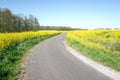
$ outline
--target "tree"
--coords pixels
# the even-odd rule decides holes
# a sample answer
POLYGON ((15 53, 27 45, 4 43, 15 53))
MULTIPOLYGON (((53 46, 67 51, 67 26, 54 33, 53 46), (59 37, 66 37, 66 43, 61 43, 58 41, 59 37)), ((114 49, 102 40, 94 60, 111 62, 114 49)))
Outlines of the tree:
POLYGON ((38 30, 40 27, 39 23, 37 18, 35 16, 34 21, 34 30, 38 30))
POLYGON ((0 32, 17 32, 34 30, 38 30, 39 28, 39 23, 37 18, 32 15, 29 15, 29 17, 25 16, 21 15, 23 14, 19 15, 16 15, 12 14, 10 10, 5 8, 6 9, 0 9, 0 32))

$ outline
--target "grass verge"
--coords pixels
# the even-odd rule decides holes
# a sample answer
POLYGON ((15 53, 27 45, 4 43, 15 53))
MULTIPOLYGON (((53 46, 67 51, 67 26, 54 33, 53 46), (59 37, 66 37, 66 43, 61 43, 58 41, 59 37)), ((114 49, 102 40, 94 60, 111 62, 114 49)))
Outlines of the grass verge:
POLYGON ((8 48, 3 51, 0 52, 0 80, 16 80, 18 73, 19 73, 21 60, 25 54, 26 54, 28 50, 34 46, 36 44, 40 42, 53 36, 57 35, 58 34, 54 34, 50 35, 47 35, 42 37, 38 37, 31 39, 20 41, 19 41, 13 45, 12 45, 8 48))
POLYGON ((106 66, 110 67, 118 71, 120 71, 120 57, 117 57, 111 56, 102 52, 102 51, 97 50, 86 47, 83 45, 82 45, 76 41, 71 40, 71 39, 66 37, 65 40, 68 45, 80 52, 86 56, 90 58, 103 64, 106 66))

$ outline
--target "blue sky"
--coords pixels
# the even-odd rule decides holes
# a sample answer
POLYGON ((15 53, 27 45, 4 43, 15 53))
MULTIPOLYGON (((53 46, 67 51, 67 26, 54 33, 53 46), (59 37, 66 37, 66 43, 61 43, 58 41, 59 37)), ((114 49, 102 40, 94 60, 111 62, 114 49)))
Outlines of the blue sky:
POLYGON ((0 0, 0 8, 7 8, 11 10, 13 14, 22 14, 27 15, 31 14, 35 16, 39 19, 40 25, 59 26, 67 26, 81 28, 86 28, 90 29, 97 28, 120 28, 120 0, 0 0))

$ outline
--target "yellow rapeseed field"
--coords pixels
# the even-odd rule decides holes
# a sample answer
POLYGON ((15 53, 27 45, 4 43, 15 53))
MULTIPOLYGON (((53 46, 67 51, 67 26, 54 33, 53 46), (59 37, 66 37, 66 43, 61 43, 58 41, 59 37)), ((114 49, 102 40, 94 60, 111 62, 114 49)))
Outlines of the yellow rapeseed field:
POLYGON ((82 45, 89 48, 99 50, 105 53, 114 54, 120 54, 120 30, 77 30, 75 31, 69 31, 68 30, 67 35, 66 37, 74 41, 76 41, 80 43, 82 45))
POLYGON ((34 32, 30 31, 32 32, 28 32, 14 33, 0 33, 0 51, 7 48, 8 47, 12 44, 19 41, 33 38, 38 37, 40 37, 52 34, 58 33, 58 31, 51 31, 45 30, 47 31, 40 31, 34 32))

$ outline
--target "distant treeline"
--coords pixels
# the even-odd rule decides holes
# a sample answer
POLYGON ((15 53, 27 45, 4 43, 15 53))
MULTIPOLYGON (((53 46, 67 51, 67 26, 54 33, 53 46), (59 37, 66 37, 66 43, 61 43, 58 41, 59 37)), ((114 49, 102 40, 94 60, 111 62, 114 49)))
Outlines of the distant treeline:
POLYGON ((40 30, 72 30, 72 28, 71 27, 59 26, 40 26, 40 30))
POLYGON ((32 15, 27 16, 29 17, 25 16, 21 15, 23 14, 19 15, 12 14, 10 10, 5 8, 3 9, 0 8, 0 32, 16 32, 27 31, 34 30, 38 30, 40 25, 39 24, 38 19, 32 15))
POLYGON ((5 8, 0 8, 0 32, 5 32, 3 33, 10 32, 15 32, 30 31, 45 30, 75 30, 80 28, 74 28, 62 26, 40 26, 40 25, 37 18, 32 15, 26 16, 25 16, 22 14, 17 15, 12 13, 9 9, 5 8))

